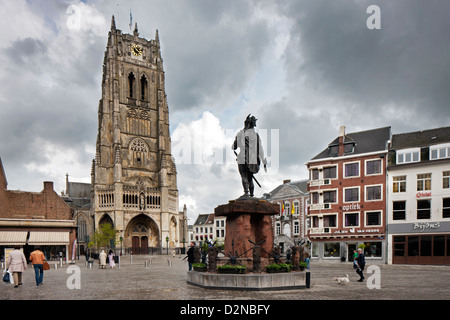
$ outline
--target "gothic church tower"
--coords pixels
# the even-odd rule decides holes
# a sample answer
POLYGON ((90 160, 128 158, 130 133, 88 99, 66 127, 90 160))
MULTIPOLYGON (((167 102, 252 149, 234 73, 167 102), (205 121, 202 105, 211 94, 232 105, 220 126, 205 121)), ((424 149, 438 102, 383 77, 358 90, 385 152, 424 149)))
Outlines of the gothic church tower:
POLYGON ((92 183, 92 207, 96 231, 102 223, 111 223, 119 232, 117 240, 123 238, 123 248, 132 248, 133 253, 146 253, 148 247, 180 247, 183 237, 181 227, 185 218, 183 212, 178 213, 178 194, 175 163, 171 154, 171 143, 169 129, 169 114, 164 82, 165 73, 163 68, 158 31, 152 41, 139 37, 137 23, 132 35, 122 33, 115 25, 115 20, 113 15, 103 64, 102 95, 98 110, 98 133, 96 147, 96 154, 91 173, 92 183))

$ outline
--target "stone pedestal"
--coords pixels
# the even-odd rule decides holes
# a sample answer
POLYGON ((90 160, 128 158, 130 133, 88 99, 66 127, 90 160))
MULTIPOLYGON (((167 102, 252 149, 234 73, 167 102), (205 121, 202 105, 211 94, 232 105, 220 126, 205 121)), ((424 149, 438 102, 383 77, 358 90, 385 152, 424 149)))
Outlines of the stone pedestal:
POLYGON ((274 239, 274 233, 272 223, 271 215, 275 215, 279 213, 279 206, 262 199, 249 198, 244 200, 239 199, 231 201, 227 204, 221 205, 215 208, 215 216, 226 216, 225 252, 227 255, 240 256, 241 259, 253 259, 253 254, 251 248, 264 239, 266 241, 258 245, 262 248, 261 253, 262 260, 268 261, 269 256, 267 252, 272 252, 274 239), (252 240, 253 244, 247 240, 252 240))

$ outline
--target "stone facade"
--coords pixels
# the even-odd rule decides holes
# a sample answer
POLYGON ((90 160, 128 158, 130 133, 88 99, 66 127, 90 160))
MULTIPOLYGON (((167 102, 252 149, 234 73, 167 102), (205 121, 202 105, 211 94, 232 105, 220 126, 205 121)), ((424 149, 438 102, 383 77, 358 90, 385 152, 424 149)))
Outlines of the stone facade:
POLYGON ((158 30, 154 40, 149 40, 139 37, 137 25, 132 35, 123 33, 116 28, 113 16, 103 63, 102 95, 98 110, 98 120, 99 124, 95 159, 93 163, 91 175, 93 189, 92 206, 95 228, 104 223, 112 223, 119 232, 118 237, 123 239, 122 245, 126 248, 133 248, 135 252, 147 247, 178 247, 186 236, 181 234, 185 228, 180 227, 185 220, 185 212, 178 212, 178 194, 175 163, 171 153, 171 143, 169 129, 169 113, 165 88, 165 76, 161 54, 158 30))
POLYGON ((283 184, 272 190, 269 194, 265 194, 266 199, 271 202, 279 205, 279 214, 273 217, 274 230, 275 236, 274 243, 281 246, 284 253, 293 246, 306 238, 306 213, 309 202, 309 194, 307 190, 307 184, 308 180, 301 180, 297 181, 285 180, 283 184))

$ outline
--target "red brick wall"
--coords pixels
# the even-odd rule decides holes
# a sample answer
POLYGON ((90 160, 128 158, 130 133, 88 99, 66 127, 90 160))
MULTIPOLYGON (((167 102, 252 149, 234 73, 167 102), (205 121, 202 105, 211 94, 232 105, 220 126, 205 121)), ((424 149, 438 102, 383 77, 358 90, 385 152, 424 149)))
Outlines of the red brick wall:
POLYGON ((0 199, 1 203, 0 216, 2 218, 33 219, 68 220, 72 220, 72 210, 58 194, 53 189, 53 182, 44 182, 44 188, 40 193, 32 192, 15 191, 5 190, 4 189, 0 190, 0 199))

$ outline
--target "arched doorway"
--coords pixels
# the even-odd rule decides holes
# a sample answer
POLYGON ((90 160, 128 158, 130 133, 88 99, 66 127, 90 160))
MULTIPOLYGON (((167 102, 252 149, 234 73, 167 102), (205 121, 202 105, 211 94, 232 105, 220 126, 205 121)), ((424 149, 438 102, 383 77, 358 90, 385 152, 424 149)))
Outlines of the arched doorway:
POLYGON ((159 240, 159 229, 157 225, 154 220, 144 214, 140 214, 132 219, 128 224, 126 228, 124 238, 126 248, 127 247, 135 254, 148 254, 152 248, 160 247, 159 240))

